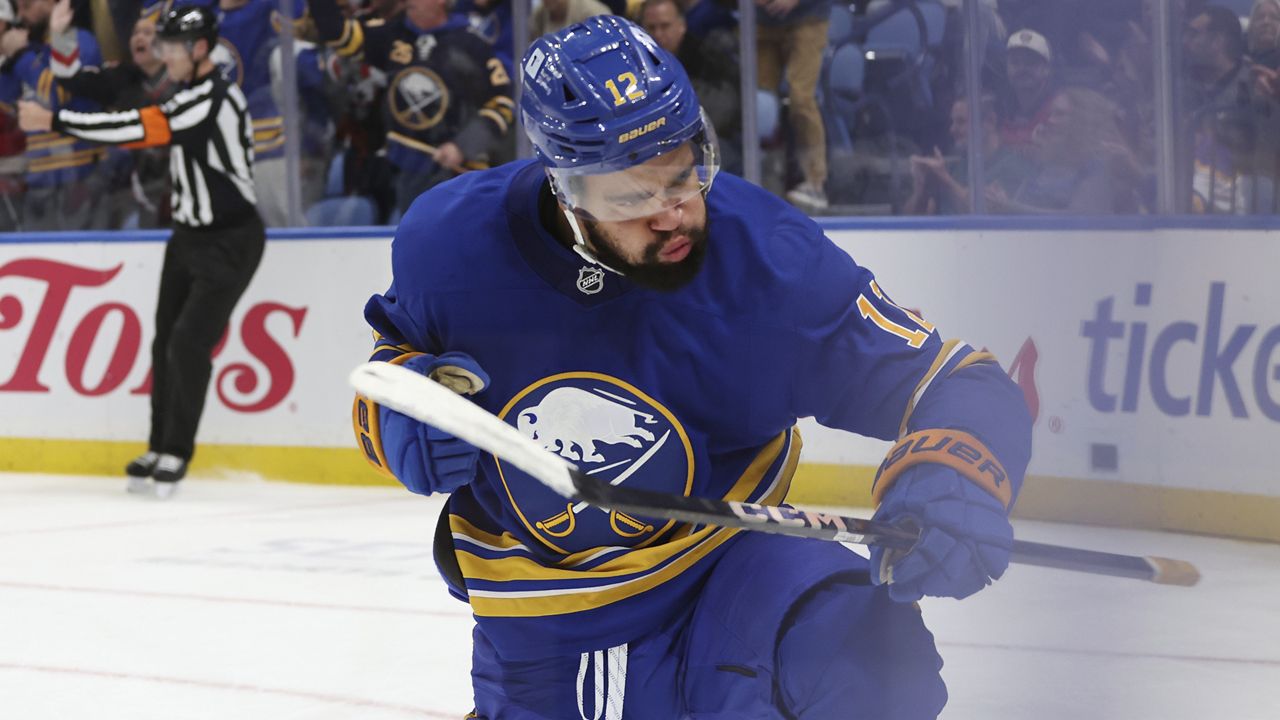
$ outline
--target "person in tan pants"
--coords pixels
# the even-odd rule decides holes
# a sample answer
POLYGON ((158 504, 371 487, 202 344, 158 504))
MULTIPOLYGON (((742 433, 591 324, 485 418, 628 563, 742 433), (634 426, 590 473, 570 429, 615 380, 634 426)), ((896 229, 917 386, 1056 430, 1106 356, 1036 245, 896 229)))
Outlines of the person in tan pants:
POLYGON ((827 175, 825 130, 816 95, 823 54, 827 41, 830 0, 757 0, 757 66, 759 88, 774 92, 778 91, 784 72, 789 88, 790 119, 804 180, 786 193, 786 198, 794 204, 810 211, 827 209, 828 202, 824 187, 827 175))

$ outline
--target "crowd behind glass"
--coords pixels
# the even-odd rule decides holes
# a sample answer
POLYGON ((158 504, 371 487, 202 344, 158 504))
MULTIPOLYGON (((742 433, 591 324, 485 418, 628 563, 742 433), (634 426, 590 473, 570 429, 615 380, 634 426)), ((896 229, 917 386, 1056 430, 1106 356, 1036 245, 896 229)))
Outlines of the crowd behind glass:
MULTIPOLYGON (((511 0, 195 0, 219 5, 226 29, 215 59, 251 100, 260 210, 270 226, 393 224, 415 194, 452 176, 523 155, 512 112, 519 72, 512 64, 531 38, 598 13, 632 17, 684 63, 719 134, 725 169, 753 178, 814 215, 1043 214, 1273 214, 1280 192, 1280 0, 854 0, 755 0, 751 37, 742 37, 740 5, 730 0, 536 0, 531 7, 513 8, 511 0), (482 79, 439 70, 440 54, 457 44, 468 47, 482 79), (380 26, 407 23, 412 30, 382 48, 362 41, 380 26), (755 97, 743 96, 743 58, 755 72, 755 97), (483 41, 476 50, 453 35, 424 31, 461 29, 483 41)), ((0 231, 167 228, 167 161, 163 151, 96 147, 53 133, 24 134, 13 116, 18 99, 78 110, 121 110, 161 102, 175 91, 155 53, 154 22, 165 5, 138 0, 0 0, 0 231)))

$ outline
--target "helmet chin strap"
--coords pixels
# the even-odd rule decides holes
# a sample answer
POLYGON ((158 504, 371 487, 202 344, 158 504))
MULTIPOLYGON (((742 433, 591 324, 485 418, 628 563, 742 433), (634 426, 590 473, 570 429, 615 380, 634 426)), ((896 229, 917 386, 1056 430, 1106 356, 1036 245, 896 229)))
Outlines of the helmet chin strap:
MULTIPOLYGON (((561 202, 559 206, 566 219, 574 237, 573 250, 586 261, 621 276, 623 273, 600 260, 588 246, 577 216, 573 213, 565 203, 561 202)), ((548 171, 547 178, 552 192, 558 199, 562 198, 556 179, 548 171)))
POLYGON ((601 261, 587 245, 577 217, 571 210, 562 206, 562 211, 566 218, 574 236, 573 250, 585 260, 602 268, 621 276, 622 272, 601 261))

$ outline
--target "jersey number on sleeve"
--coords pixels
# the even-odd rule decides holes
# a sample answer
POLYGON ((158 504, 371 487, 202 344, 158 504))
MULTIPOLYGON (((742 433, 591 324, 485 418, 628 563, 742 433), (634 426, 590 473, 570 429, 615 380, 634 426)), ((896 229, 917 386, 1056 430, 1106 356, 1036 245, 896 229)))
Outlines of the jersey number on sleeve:
POLYGON ((927 322, 912 312, 894 303, 884 295, 874 280, 869 283, 870 289, 879 300, 900 311, 920 328, 908 328, 886 317, 865 294, 860 294, 857 299, 857 306, 861 316, 865 319, 869 319, 882 329, 907 341, 908 345, 913 348, 920 348, 935 328, 932 324, 927 322))

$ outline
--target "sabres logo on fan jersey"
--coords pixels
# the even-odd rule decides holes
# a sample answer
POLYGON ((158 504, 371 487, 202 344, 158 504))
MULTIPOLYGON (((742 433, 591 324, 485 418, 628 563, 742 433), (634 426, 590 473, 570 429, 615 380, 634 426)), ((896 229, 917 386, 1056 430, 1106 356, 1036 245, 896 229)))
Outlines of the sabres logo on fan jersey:
MULTIPOLYGON (((687 494, 693 489, 694 453, 686 431, 670 411, 631 384, 605 375, 583 372, 561 374, 540 380, 516 395, 500 416, 548 450, 575 464, 581 471, 615 485, 643 480, 647 489, 687 494)), ((515 511, 529 531, 550 549, 565 554, 593 547, 612 546, 642 547, 674 524, 673 520, 657 528, 651 521, 581 503, 568 502, 515 468, 498 461, 499 473, 515 511)))
POLYGON ((412 65, 398 73, 391 82, 391 90, 387 96, 391 111, 398 122, 405 127, 415 131, 426 130, 438 124, 444 116, 449 106, 449 94, 447 86, 438 74, 430 69, 412 65))

